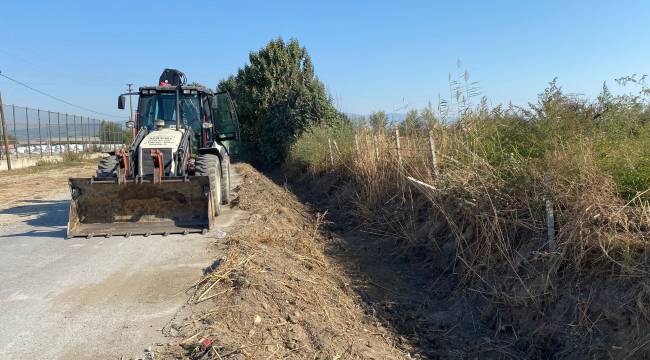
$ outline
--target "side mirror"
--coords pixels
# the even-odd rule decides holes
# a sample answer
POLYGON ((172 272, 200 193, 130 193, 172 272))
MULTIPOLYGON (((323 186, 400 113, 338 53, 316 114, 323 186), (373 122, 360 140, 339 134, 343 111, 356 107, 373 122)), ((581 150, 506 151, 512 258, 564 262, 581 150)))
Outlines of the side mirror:
POLYGON ((125 123, 125 126, 130 129, 135 127, 135 125, 134 121, 130 120, 125 123))
POLYGON ((213 96, 212 99, 212 101, 210 101, 210 106, 212 110, 216 110, 218 107, 218 100, 217 96, 213 96))
POLYGON ((118 98, 118 109, 122 110, 125 109, 125 97, 124 95, 120 95, 118 98))

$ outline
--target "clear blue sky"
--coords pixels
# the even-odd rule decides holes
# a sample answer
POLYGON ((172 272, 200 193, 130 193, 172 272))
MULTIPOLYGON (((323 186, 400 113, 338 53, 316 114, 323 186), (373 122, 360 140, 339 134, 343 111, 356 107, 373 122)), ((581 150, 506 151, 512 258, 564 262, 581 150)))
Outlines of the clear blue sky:
MULTIPOLYGON (((185 71, 189 79, 213 86, 246 63, 249 51, 258 49, 273 37, 296 38, 310 51, 318 74, 342 111, 364 114, 379 109, 390 111, 406 103, 411 107, 422 107, 430 100, 435 103, 439 93, 448 97, 448 73, 455 70, 458 58, 493 104, 511 101, 520 105, 532 100, 556 76, 567 91, 594 97, 605 80, 615 88, 613 79, 623 75, 650 73, 650 1, 500 1, 490 5, 488 1, 367 1, 363 2, 339 1, 230 1, 226 2, 170 1, 55 1, 3 1, 0 25, 0 71, 74 103, 125 118, 126 114, 116 109, 116 97, 128 81, 140 85, 154 84, 163 68, 174 67, 185 71)), ((84 114, 88 113, 30 92, 0 77, 0 86, 5 102, 84 114)))

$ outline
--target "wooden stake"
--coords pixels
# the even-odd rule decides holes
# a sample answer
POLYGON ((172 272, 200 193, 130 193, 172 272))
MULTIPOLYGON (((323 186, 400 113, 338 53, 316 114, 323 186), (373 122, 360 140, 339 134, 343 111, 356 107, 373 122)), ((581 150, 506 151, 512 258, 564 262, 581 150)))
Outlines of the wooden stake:
POLYGON ((354 137, 355 144, 355 148, 357 156, 358 156, 360 152, 359 147, 358 137, 357 132, 355 132, 354 137))
POLYGON ((376 134, 373 133, 373 142, 375 153, 376 164, 378 164, 379 160, 379 150, 377 144, 377 139, 376 134))
POLYGON ((332 148, 332 142, 331 138, 328 137, 329 154, 330 156, 331 166, 334 167, 334 162, 332 148))
POLYGON ((400 138, 399 129, 396 125, 395 127, 396 146, 397 150, 398 166, 398 171, 401 172, 402 168, 402 159, 401 155, 400 138))
POLYGON ((435 143, 433 135, 433 130, 429 130, 429 141, 431 156, 432 164, 432 168, 434 177, 438 177, 438 169, 436 153, 435 143))

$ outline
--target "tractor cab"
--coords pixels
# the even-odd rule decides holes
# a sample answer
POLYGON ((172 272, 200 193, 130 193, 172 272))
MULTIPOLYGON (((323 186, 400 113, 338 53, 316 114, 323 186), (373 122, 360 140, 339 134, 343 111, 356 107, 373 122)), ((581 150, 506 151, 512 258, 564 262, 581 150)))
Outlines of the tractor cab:
POLYGON ((134 139, 130 146, 110 153, 99 162, 96 176, 89 178, 70 178, 72 198, 68 226, 68 236, 103 236, 141 234, 145 235, 178 233, 205 232, 214 226, 214 220, 221 212, 221 206, 230 201, 230 167, 233 143, 239 141, 239 127, 233 102, 227 92, 214 92, 202 86, 185 85, 185 75, 178 70, 165 69, 157 86, 142 87, 136 92, 119 95, 118 108, 125 109, 125 95, 139 96, 136 118, 126 124, 134 130, 134 139))

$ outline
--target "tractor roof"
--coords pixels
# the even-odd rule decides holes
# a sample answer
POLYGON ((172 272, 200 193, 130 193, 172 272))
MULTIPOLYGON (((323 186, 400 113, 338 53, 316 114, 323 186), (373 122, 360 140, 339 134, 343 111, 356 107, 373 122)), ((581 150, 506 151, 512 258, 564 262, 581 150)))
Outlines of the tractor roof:
MULTIPOLYGON (((198 92, 204 93, 212 95, 214 92, 208 88, 202 86, 184 85, 180 87, 183 90, 195 90, 198 92)), ((170 91, 175 91, 175 87, 173 86, 145 86, 139 88, 140 92, 143 90, 170 91)))

